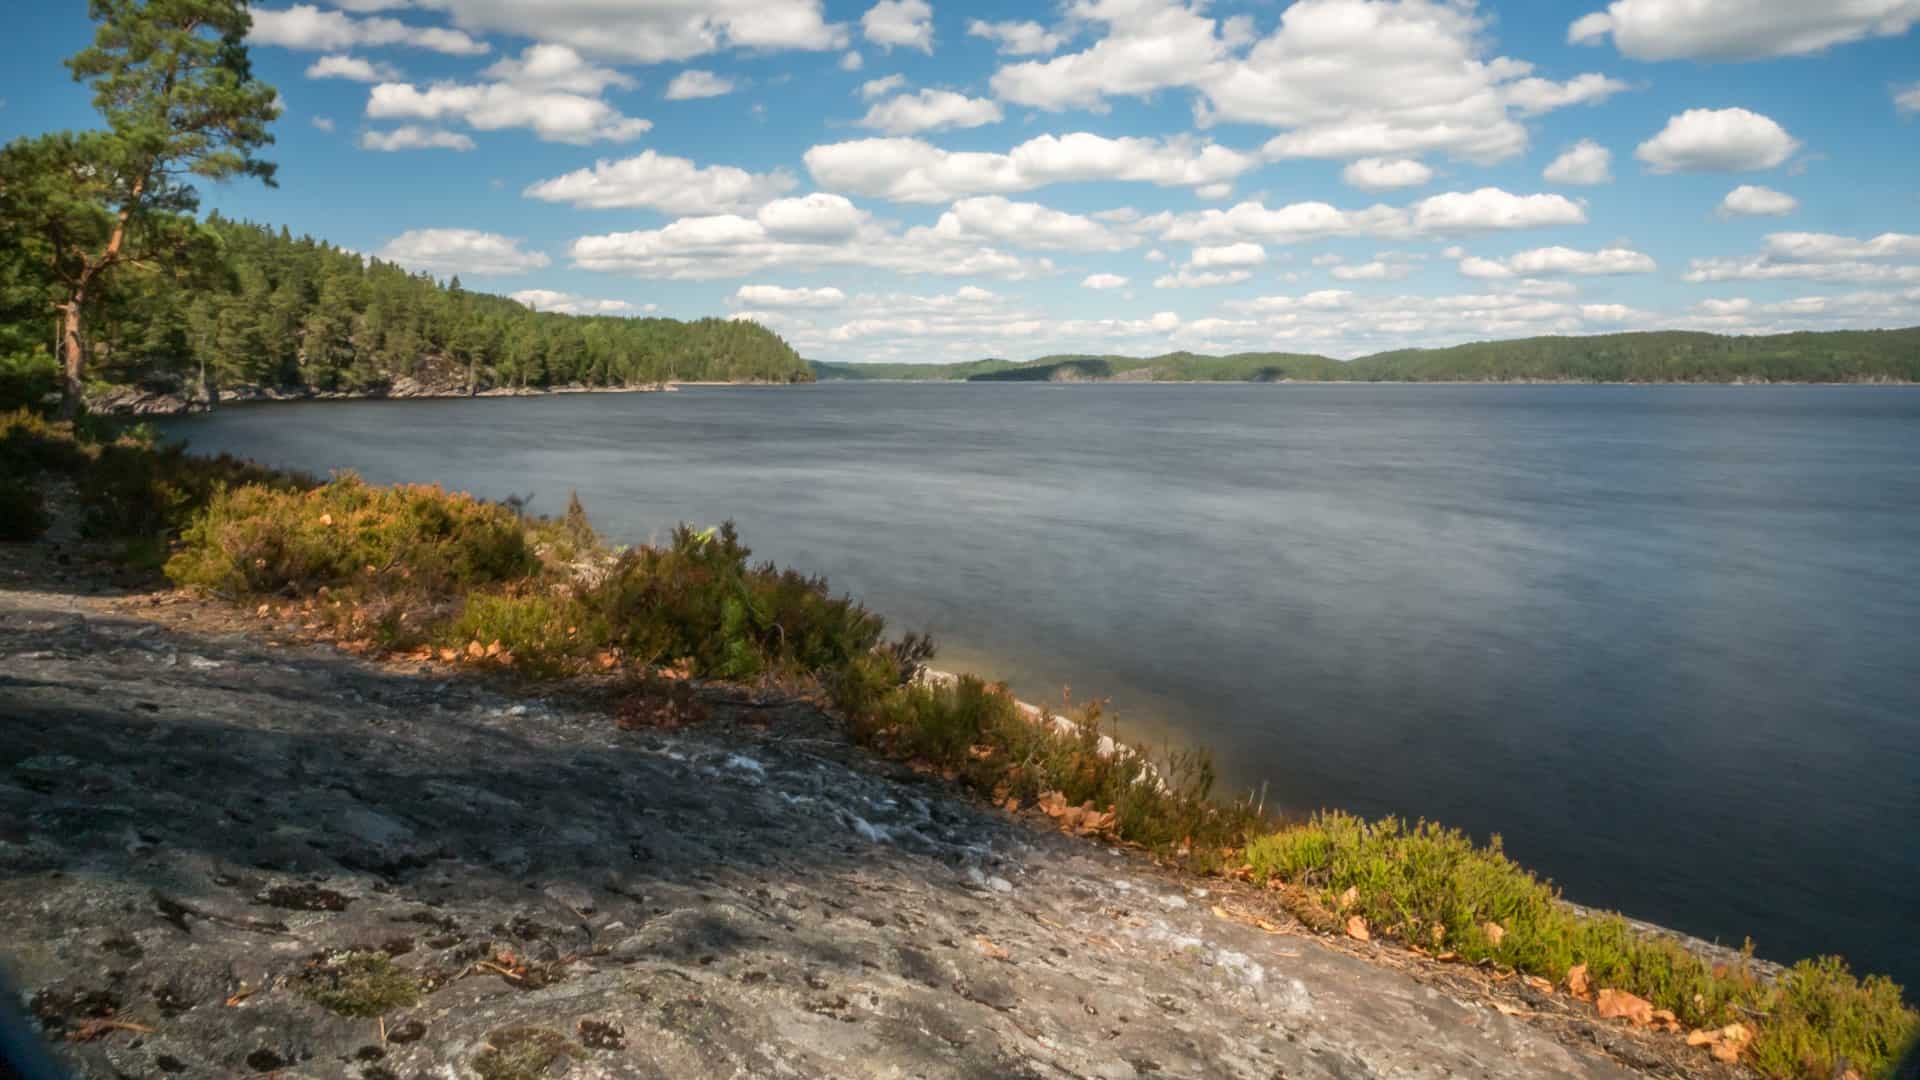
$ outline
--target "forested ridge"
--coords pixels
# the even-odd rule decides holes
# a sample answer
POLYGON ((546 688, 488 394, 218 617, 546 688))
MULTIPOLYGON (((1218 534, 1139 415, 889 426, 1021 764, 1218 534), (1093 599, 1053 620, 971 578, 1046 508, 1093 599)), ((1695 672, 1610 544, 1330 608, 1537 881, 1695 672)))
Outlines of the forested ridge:
MULTIPOLYGON (((210 268, 191 283, 160 275, 126 275, 88 321, 89 370, 96 381, 114 384, 172 381, 197 389, 204 380, 217 387, 252 386, 296 391, 378 393, 402 377, 446 387, 618 386, 676 381, 805 381, 812 375, 785 341, 757 324, 717 318, 694 321, 539 313, 509 298, 464 290, 456 276, 447 283, 286 230, 222 219, 215 213, 202 224, 214 244, 210 268)), ((16 346, 51 345, 54 323, 27 304, 8 311, 16 346)))
POLYGON ((1920 382, 1920 327, 1894 330, 1806 332, 1767 336, 1735 336, 1675 331, 1642 332, 1578 337, 1545 337, 1465 344, 1449 348, 1397 350, 1346 361, 1308 354, 1250 352, 1220 357, 1181 352, 1146 358, 1103 355, 1054 355, 1023 363, 996 359, 943 365, 813 363, 820 379, 880 379, 996 381, 1212 381, 1519 382, 1532 381, 1661 383, 1666 382, 1920 382))

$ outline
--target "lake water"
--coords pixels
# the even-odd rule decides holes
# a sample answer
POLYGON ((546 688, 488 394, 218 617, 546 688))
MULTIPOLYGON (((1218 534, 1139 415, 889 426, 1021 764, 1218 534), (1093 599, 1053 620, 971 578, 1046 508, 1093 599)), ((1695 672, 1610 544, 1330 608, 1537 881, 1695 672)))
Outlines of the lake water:
POLYGON ((1510 854, 1560 882, 1569 897, 1736 944, 1749 933, 1776 959, 1836 950, 1862 968, 1920 982, 1920 391, 1869 387, 826 385, 790 388, 690 388, 678 393, 238 407, 165 425, 195 446, 313 470, 350 466, 374 481, 435 481, 490 497, 534 493, 534 510, 557 513, 576 489, 604 534, 625 542, 664 537, 675 523, 736 520, 756 554, 827 576, 903 628, 930 629, 943 647, 938 664, 1006 679, 1026 697, 1109 697, 1127 734, 1207 742, 1239 790, 1267 781, 1269 805, 1425 816, 1505 839, 1510 854))

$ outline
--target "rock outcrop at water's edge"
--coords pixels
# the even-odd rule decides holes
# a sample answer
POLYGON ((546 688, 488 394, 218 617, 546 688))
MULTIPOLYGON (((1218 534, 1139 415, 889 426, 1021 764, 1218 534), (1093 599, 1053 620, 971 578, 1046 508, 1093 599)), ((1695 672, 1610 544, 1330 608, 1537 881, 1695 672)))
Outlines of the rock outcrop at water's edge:
POLYGON ((163 596, 92 600, 48 583, 53 571, 0 548, 0 702, 0 917, 7 965, 37 1023, 79 1075, 482 1076, 1300 1077, 1406 1073, 1523 1076, 1699 1075, 1699 1056, 1669 1058, 1656 1041, 1469 970, 1382 966, 1385 952, 1243 917, 1260 898, 1166 876, 1141 859, 969 803, 938 783, 856 752, 812 705, 702 688, 714 720, 693 730, 621 730, 603 699, 518 697, 486 681, 358 660, 324 648, 268 645, 240 613, 163 596))
POLYGON ((546 387, 491 386, 471 393, 464 383, 402 376, 384 388, 367 391, 322 391, 292 390, 243 384, 219 388, 213 394, 183 385, 104 387, 87 398, 88 412, 109 415, 180 415, 208 411, 219 404, 321 400, 344 400, 543 396, 548 394, 667 392, 677 389, 673 383, 614 386, 559 385, 546 387))

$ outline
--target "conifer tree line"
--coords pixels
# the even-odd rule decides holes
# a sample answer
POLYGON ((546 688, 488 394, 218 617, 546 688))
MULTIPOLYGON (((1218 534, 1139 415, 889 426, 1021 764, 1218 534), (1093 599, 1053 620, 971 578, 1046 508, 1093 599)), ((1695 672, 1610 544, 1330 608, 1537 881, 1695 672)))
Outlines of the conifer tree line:
POLYGON ((204 223, 221 252, 217 281, 193 290, 153 278, 138 278, 101 310, 92 332, 98 377, 125 383, 153 373, 171 374, 191 385, 204 373, 218 386, 248 385, 332 392, 376 392, 402 376, 484 389, 497 387, 616 386, 676 381, 790 381, 812 377, 802 360, 782 339, 757 324, 714 318, 691 321, 541 313, 505 297, 466 291, 456 275, 445 284, 377 258, 366 258, 317 239, 209 215, 204 223))
POLYGON ((456 377, 470 391, 502 386, 613 385, 672 380, 807 380, 809 369, 785 342, 758 325, 717 320, 583 318, 537 313, 508 299, 477 294, 312 240, 216 217, 199 220, 196 180, 255 179, 274 186, 277 166, 259 156, 273 141, 269 126, 281 113, 276 90, 253 75, 244 41, 252 19, 243 0, 88 0, 95 40, 66 62, 75 79, 89 84, 104 128, 22 137, 0 148, 0 376, 56 373, 65 413, 78 411, 88 384, 189 376, 203 386, 242 383, 271 388, 369 392, 408 376, 444 385, 456 377))

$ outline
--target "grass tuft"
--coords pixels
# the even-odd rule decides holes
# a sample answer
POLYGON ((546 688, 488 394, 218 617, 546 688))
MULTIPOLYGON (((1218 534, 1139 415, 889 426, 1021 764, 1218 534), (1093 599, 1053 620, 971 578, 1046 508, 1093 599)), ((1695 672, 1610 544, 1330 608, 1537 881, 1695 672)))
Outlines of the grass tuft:
POLYGON ((358 1018, 373 1018, 398 1008, 410 1007, 419 1001, 420 985, 416 978, 396 968, 387 953, 376 951, 337 953, 314 962, 300 978, 301 992, 315 1003, 339 1015, 358 1018))
POLYGON ((550 1029, 526 1026, 500 1028, 487 1034, 484 1050, 471 1062, 474 1072, 484 1080, 529 1080, 546 1075, 555 1058, 581 1056, 581 1050, 561 1033, 550 1029))

